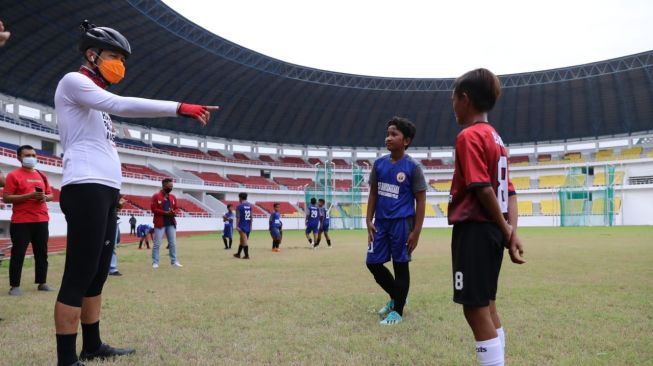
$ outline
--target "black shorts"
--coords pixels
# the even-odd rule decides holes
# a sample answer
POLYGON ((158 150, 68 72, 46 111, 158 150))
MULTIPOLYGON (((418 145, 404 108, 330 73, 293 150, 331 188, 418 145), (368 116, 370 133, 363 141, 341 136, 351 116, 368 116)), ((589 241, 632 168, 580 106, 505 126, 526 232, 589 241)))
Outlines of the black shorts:
POLYGON ((57 300, 64 304, 75 307, 81 307, 83 298, 101 295, 108 273, 116 238, 116 208, 119 197, 119 190, 103 185, 90 183, 88 184, 73 184, 64 186, 61 190, 60 205, 67 222, 67 242, 64 272, 57 300))
POLYGON ((498 279, 503 258, 503 235, 496 224, 488 222, 463 222, 454 224, 451 244, 453 285, 454 292, 453 301, 463 305, 482 307, 489 305, 489 301, 496 299, 498 279))

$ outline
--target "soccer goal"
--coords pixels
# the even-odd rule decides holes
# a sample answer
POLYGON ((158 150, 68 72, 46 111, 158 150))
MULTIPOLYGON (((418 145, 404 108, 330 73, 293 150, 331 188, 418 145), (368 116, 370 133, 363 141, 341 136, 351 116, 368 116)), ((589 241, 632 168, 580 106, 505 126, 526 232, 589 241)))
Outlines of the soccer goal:
POLYGON ((623 179, 623 173, 615 171, 615 167, 611 165, 600 167, 585 167, 571 168, 566 175, 564 184, 558 192, 560 207, 560 225, 564 227, 577 226, 615 226, 615 217, 621 210, 621 198, 615 197, 614 184, 622 184, 617 181, 617 177, 623 179))
POLYGON ((315 177, 313 185, 305 188, 304 204, 309 207, 311 198, 321 199, 325 200, 330 217, 331 227, 335 229, 359 229, 364 227, 364 220, 366 213, 366 203, 363 202, 361 190, 365 189, 365 182, 363 170, 357 166, 352 167, 351 172, 343 173, 336 173, 334 163, 327 161, 324 163, 319 163, 315 165, 315 177))

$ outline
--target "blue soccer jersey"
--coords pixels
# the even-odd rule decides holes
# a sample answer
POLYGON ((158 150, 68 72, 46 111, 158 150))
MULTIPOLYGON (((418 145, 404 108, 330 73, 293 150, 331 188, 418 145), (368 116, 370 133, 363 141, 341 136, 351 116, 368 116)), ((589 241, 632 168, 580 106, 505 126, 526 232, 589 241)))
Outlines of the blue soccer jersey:
POLYGON ((224 228, 227 229, 231 229, 233 226, 234 215, 233 212, 229 211, 223 216, 227 219, 224 222, 224 228))
POLYGON ((281 217, 280 213, 276 212, 274 212, 270 215, 269 224, 269 229, 272 230, 277 230, 281 229, 282 226, 281 217))
POLYGON ((237 207, 238 219, 238 227, 243 231, 247 233, 251 232, 252 216, 252 211, 251 206, 248 202, 244 201, 237 207))
POLYGON ((312 205, 308 207, 307 218, 307 226, 314 226, 319 224, 319 216, 320 216, 318 207, 312 205))
POLYGON ((425 191, 427 187, 421 167, 417 162, 407 155, 399 161, 393 163, 389 154, 376 160, 369 178, 370 185, 376 184, 377 188, 377 199, 374 218, 381 219, 395 219, 415 216, 415 193, 425 191))
POLYGON ((326 206, 320 208, 320 217, 322 217, 322 223, 328 225, 330 221, 329 211, 326 206))

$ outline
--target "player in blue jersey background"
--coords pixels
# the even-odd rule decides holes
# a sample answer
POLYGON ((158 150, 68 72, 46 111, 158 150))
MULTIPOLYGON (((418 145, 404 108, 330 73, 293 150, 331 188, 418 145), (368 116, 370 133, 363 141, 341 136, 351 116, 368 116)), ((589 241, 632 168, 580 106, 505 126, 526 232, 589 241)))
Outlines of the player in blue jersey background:
POLYGON ((225 246, 224 250, 231 249, 232 245, 233 238, 233 228, 234 214, 232 210, 233 206, 229 203, 227 206, 227 212, 223 215, 223 219, 224 225, 222 238, 225 246))
POLYGON ((252 211, 251 204, 247 201, 248 193, 241 192, 239 195, 239 200, 240 204, 237 208, 237 230, 239 233, 240 244, 239 242, 238 252, 233 256, 240 259, 241 251, 244 252, 243 259, 250 259, 249 255, 248 240, 251 231, 252 223, 252 211))
POLYGON ((306 217, 305 222, 306 228, 305 232, 306 238, 310 244, 313 248, 317 248, 318 244, 317 240, 317 236, 319 229, 319 224, 320 220, 319 215, 319 210, 316 205, 317 201, 313 196, 310 201, 310 206, 306 210, 306 217), (312 238, 308 235, 312 232, 312 238))
POLYGON ((273 207, 275 211, 271 213, 269 220, 269 229, 272 239, 272 252, 280 252, 280 244, 282 240, 282 226, 280 210, 280 203, 274 203, 273 207))
POLYGON ((318 247, 321 241, 323 233, 327 242, 328 248, 331 248, 331 240, 329 234, 330 220, 329 209, 326 205, 325 199, 320 198, 318 201, 318 205, 320 221, 319 226, 319 231, 316 243, 318 247))

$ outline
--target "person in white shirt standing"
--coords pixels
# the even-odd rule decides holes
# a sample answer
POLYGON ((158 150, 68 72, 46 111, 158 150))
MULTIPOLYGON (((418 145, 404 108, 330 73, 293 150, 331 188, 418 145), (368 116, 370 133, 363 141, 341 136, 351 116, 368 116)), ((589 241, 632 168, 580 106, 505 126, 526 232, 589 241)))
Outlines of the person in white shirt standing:
POLYGON ((121 186, 121 165, 114 141, 115 135, 110 115, 136 118, 186 116, 197 120, 205 126, 212 111, 217 111, 219 107, 118 96, 104 89, 121 81, 125 72, 124 62, 131 54, 130 44, 122 34, 112 28, 95 26, 84 21, 81 26, 83 32, 78 49, 83 53, 84 61, 79 71, 66 74, 60 81, 57 87, 54 100, 62 146, 64 150, 62 186, 60 204, 67 221, 67 238, 66 261, 62 282, 55 306, 55 321, 58 365, 83 365, 80 361, 110 358, 135 353, 134 348, 119 349, 102 343, 99 331, 99 323, 103 286, 107 278, 115 237, 116 208, 121 186), (81 319, 83 343, 79 359, 76 354, 76 336, 81 319))

